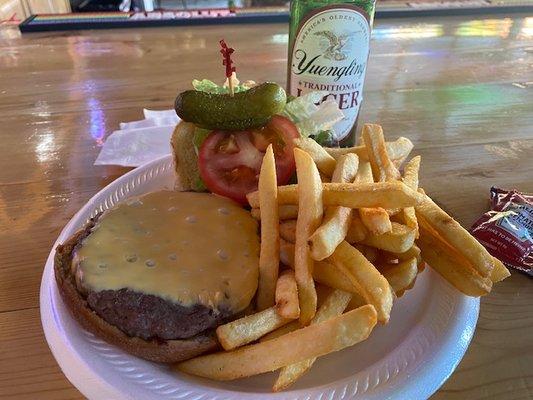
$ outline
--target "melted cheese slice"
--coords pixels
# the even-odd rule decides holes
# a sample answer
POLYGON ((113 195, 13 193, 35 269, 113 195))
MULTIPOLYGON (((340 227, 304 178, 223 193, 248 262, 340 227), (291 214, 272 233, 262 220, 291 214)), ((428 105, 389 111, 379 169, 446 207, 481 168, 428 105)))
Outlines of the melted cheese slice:
POLYGON ((256 291, 258 278, 259 248, 258 225, 249 213, 228 199, 211 194, 187 192, 159 191, 129 200, 105 212, 98 220, 91 232, 76 251, 73 262, 78 282, 83 288, 95 291, 127 289, 157 296, 186 306, 200 303, 216 310, 224 309, 237 312, 247 307, 256 291))

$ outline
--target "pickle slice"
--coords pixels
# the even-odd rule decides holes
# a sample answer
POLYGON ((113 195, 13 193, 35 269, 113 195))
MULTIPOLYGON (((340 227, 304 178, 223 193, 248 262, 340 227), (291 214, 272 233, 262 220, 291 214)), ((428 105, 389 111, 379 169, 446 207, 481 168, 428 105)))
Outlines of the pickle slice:
POLYGON ((193 123, 202 128, 214 130, 220 130, 237 131, 260 127, 266 124, 272 116, 282 111, 286 103, 286 92, 278 84, 267 82, 243 92, 237 93, 232 97, 228 94, 215 94, 192 90, 186 91, 179 94, 175 102, 175 109, 177 114, 182 120, 193 123))

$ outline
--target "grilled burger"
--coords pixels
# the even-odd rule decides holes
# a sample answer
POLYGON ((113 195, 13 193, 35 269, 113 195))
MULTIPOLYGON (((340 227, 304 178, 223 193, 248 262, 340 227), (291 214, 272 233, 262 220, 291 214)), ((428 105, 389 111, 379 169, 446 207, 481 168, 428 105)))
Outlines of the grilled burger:
POLYGON ((206 193, 158 191, 122 203, 91 220, 85 228, 57 248, 55 260, 55 275, 61 295, 74 317, 84 328, 105 340, 139 357, 160 362, 178 362, 218 348, 213 328, 238 316, 249 306, 257 288, 259 247, 258 225, 248 212, 229 199, 206 193))

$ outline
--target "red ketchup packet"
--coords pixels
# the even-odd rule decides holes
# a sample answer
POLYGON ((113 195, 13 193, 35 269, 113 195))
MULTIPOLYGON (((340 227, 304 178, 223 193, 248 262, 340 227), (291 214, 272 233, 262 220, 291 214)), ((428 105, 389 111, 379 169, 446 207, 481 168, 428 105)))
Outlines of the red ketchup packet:
POLYGON ((508 191, 493 187, 490 192, 492 209, 481 216, 474 224, 470 230, 473 235, 492 255, 500 260, 505 264, 533 276, 533 195, 524 194, 516 191, 508 191))

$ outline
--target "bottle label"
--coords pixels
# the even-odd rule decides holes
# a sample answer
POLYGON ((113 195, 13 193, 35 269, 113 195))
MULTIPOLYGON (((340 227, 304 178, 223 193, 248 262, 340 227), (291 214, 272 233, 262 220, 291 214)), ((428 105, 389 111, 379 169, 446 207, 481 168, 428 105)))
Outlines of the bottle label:
POLYGON ((323 90, 330 93, 321 100, 334 99, 345 115, 345 119, 337 123, 334 127, 335 138, 338 142, 349 134, 356 120, 362 100, 363 86, 369 52, 370 27, 368 14, 360 8, 352 5, 343 4, 316 9, 306 15, 299 25, 291 54, 289 80, 289 90, 292 95, 299 96, 312 91, 323 90))

